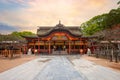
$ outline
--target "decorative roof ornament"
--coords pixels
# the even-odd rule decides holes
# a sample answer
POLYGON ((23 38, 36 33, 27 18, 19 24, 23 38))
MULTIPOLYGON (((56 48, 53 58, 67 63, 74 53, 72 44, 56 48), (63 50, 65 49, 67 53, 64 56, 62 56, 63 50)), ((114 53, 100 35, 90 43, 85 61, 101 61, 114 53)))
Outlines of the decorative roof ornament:
POLYGON ((59 20, 59 24, 61 24, 61 20, 59 20))
POLYGON ((58 28, 64 28, 64 26, 65 25, 61 24, 61 20, 59 20, 59 24, 57 24, 55 28, 57 29, 58 28))

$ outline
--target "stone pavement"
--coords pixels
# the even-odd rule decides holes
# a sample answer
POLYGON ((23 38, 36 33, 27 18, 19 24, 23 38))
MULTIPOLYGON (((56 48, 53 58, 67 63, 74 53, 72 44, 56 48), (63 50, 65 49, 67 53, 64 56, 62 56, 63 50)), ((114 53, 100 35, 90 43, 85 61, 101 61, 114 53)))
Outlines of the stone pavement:
POLYGON ((81 58, 82 59, 74 59, 72 62, 76 70, 85 75, 88 79, 89 80, 120 80, 120 72, 116 72, 110 68, 101 66, 96 64, 95 63, 81 58))
POLYGON ((74 69, 72 64, 68 60, 65 56, 60 56, 62 57, 56 57, 52 60, 48 63, 50 64, 46 64, 48 65, 32 80, 87 80, 85 76, 77 71, 77 70, 74 69))
POLYGON ((0 80, 33 80, 33 79, 41 70, 47 63, 47 60, 53 58, 51 57, 52 58, 46 57, 48 58, 44 57, 45 58, 39 57, 41 58, 38 58, 34 60, 28 62, 24 64, 18 66, 7 71, 0 73, 0 80))
POLYGON ((70 57, 74 57, 74 59, 70 58, 67 57, 69 56, 40 56, 40 58, 33 60, 27 63, 21 65, 9 70, 2 73, 0 73, 0 80, 120 80, 120 73, 118 72, 113 71, 113 70, 106 67, 101 66, 94 63, 90 61, 80 58, 80 56, 77 56, 75 57, 71 55, 70 57))

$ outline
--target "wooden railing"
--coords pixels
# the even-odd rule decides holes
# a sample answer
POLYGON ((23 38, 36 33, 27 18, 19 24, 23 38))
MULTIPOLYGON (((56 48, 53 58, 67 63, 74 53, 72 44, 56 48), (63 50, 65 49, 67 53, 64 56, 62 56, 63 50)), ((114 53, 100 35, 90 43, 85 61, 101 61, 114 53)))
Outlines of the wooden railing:
POLYGON ((0 55, 4 57, 12 58, 17 55, 21 56, 22 54, 21 50, 17 49, 19 50, 10 50, 4 49, 6 50, 0 50, 0 55))
POLYGON ((103 58, 108 59, 111 63, 113 61, 117 62, 120 61, 120 50, 115 50, 111 49, 107 50, 100 49, 102 50, 97 49, 96 48, 94 52, 97 59, 98 58, 103 58))

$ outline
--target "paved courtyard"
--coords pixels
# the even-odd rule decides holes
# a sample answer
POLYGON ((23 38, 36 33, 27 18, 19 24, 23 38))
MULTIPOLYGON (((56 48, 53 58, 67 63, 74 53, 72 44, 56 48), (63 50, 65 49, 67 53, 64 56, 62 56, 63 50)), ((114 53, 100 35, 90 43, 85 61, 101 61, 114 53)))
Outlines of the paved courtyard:
POLYGON ((80 55, 75 56, 71 55, 72 56, 39 56, 39 58, 33 60, 21 65, 14 68, 10 69, 7 71, 0 73, 0 80, 119 80, 120 78, 120 72, 116 72, 109 68, 98 65, 81 57, 80 55))

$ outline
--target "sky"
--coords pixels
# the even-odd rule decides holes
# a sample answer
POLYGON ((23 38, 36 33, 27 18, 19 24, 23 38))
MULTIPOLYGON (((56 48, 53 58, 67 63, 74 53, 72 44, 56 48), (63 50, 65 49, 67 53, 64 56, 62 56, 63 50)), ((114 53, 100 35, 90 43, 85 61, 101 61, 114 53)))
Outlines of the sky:
POLYGON ((60 22, 66 26, 79 26, 84 22, 88 21, 90 19, 95 16, 100 15, 104 13, 108 13, 111 9, 115 9, 118 8, 117 2, 120 0, 0 0, 0 33, 7 34, 13 31, 31 31, 35 33, 37 32, 38 26, 54 26, 59 23, 59 19, 60 20, 62 21, 60 22))

